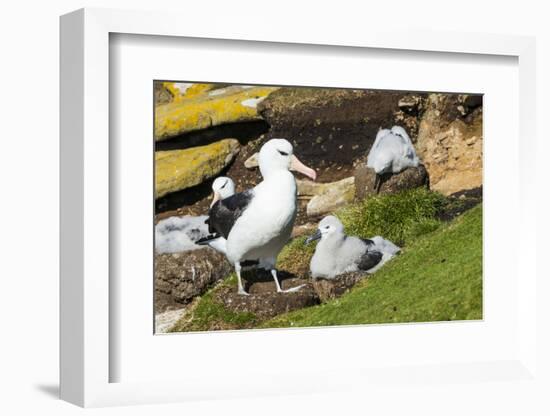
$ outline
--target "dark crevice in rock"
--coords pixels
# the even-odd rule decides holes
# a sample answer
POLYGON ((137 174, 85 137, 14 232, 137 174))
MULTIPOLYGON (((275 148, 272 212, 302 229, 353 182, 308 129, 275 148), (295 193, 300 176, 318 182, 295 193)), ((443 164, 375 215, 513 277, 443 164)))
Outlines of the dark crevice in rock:
POLYGON ((197 131, 181 135, 168 140, 160 141, 155 143, 155 151, 160 151, 175 150, 207 145, 218 141, 222 139, 231 138, 237 139, 241 145, 246 145, 249 141, 257 138, 268 131, 270 127, 268 123, 262 120, 255 121, 227 124, 208 128, 208 129, 197 131))
MULTIPOLYGON (((180 215, 184 212, 175 212, 180 209, 194 205, 189 212, 185 212, 186 215, 206 215, 208 211, 210 198, 212 191, 212 182, 216 179, 214 177, 204 181, 198 185, 179 191, 171 193, 159 198, 155 202, 155 211, 157 216, 157 220, 174 215, 180 215)), ((217 176, 222 176, 226 175, 232 164, 230 164, 217 176)))

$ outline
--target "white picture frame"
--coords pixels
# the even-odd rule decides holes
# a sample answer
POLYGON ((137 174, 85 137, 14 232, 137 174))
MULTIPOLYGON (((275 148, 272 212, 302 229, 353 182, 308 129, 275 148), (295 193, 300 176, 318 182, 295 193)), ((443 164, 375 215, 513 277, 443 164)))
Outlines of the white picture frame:
POLYGON ((81 406, 100 406, 254 396, 276 394, 296 394, 360 389, 369 386, 393 384, 395 379, 417 380, 429 387, 435 382, 463 382, 481 385, 483 380, 540 384, 537 368, 536 286, 535 253, 521 244, 516 273, 523 272, 517 293, 517 350, 504 359, 457 364, 452 362, 425 365, 421 362, 413 368, 343 368, 317 373, 271 373, 255 380, 232 383, 232 378, 221 374, 218 380, 196 377, 176 381, 112 382, 110 367, 118 358, 110 347, 110 286, 109 277, 112 265, 109 251, 110 201, 109 112, 109 36, 116 33, 141 35, 271 42, 298 44, 462 54, 504 55, 517 58, 519 67, 519 126, 520 204, 516 239, 522 242, 535 241, 536 217, 529 213, 534 212, 534 185, 525 174, 535 150, 535 39, 527 37, 465 33, 439 33, 404 30, 387 25, 383 27, 353 28, 328 35, 322 28, 311 27, 307 32, 290 28, 282 32, 277 25, 264 24, 250 28, 245 36, 235 32, 232 23, 220 21, 207 27, 190 19, 182 26, 179 14, 95 9, 83 9, 61 17, 61 351, 61 398, 81 406))

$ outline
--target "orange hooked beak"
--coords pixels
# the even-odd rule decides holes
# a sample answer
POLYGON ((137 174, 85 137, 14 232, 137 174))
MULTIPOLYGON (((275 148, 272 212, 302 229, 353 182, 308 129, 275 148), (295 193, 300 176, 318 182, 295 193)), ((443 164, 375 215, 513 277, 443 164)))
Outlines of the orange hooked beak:
POLYGON ((219 193, 218 192, 214 192, 214 195, 212 201, 210 205, 210 209, 219 199, 220 201, 221 197, 219 193))
POLYGON ((290 166, 290 170, 296 171, 301 173, 310 178, 314 181, 316 180, 316 174, 315 170, 312 169, 303 164, 296 156, 292 155, 291 158, 290 166))

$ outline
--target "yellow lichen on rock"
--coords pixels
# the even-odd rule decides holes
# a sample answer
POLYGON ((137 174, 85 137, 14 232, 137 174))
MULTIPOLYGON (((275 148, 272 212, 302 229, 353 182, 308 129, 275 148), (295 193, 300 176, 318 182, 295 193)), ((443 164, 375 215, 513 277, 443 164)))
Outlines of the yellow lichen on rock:
POLYGON ((188 99, 175 101, 157 106, 155 114, 155 140, 164 140, 181 134, 222 124, 255 120, 260 118, 256 108, 258 103, 279 88, 271 87, 254 87, 232 86, 207 92, 188 99))
POLYGON ((197 185, 210 178, 216 175, 231 162, 238 152, 240 147, 239 142, 235 139, 226 139, 204 146, 195 147, 181 150, 159 151, 155 153, 155 180, 156 184, 155 191, 155 197, 159 198, 169 193, 181 190, 197 185))
POLYGON ((196 97, 214 89, 218 84, 193 83, 171 82, 163 82, 163 86, 172 94, 173 98, 173 102, 180 102, 180 101, 196 97))

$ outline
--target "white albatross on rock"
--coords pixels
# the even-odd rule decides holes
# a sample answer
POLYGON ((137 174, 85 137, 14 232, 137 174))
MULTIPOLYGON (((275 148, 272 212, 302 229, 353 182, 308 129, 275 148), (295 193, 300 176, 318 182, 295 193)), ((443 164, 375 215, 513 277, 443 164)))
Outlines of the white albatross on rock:
POLYGON ((378 194, 382 181, 382 175, 387 174, 396 174, 410 167, 418 167, 420 162, 410 138, 403 127, 395 126, 391 130, 385 129, 380 130, 378 133, 367 158, 367 166, 373 169, 376 174, 374 188, 378 194))
MULTIPOLYGON (((223 176, 215 179, 212 184, 213 197, 210 208, 218 201, 234 195, 235 191, 235 185, 233 179, 223 176)), ((226 238, 219 236, 207 236, 196 241, 196 245, 206 245, 223 254, 226 254, 226 238)))
POLYGON ((210 209, 208 222, 210 231, 227 239, 226 248, 226 257, 234 265, 238 280, 238 293, 246 296, 241 277, 241 263, 260 260, 265 268, 269 269, 273 277, 278 292, 297 291, 301 286, 289 289, 285 291, 281 289, 277 276, 276 261, 278 254, 290 238, 297 211, 297 190, 295 178, 290 170, 298 171, 315 180, 316 172, 302 163, 293 154, 293 148, 290 142, 284 139, 272 139, 264 144, 259 153, 259 167, 264 180, 251 189, 216 202, 210 209))
POLYGON ((379 236, 369 239, 364 239, 345 235, 343 225, 335 216, 328 216, 322 219, 315 234, 306 239, 306 244, 320 239, 310 263, 310 270, 313 278, 319 278, 332 279, 344 273, 362 271, 369 273, 373 273, 400 251, 399 247, 379 236))

